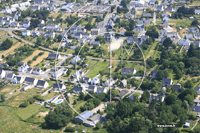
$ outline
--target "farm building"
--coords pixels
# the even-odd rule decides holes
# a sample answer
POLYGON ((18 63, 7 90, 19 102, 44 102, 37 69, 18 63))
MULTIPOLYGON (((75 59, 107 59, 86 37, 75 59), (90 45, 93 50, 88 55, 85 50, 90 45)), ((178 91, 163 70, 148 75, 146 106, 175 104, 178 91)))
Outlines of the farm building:
POLYGON ((77 116, 76 116, 74 120, 76 123, 83 124, 88 118, 94 114, 92 111, 87 110, 85 111, 77 116))

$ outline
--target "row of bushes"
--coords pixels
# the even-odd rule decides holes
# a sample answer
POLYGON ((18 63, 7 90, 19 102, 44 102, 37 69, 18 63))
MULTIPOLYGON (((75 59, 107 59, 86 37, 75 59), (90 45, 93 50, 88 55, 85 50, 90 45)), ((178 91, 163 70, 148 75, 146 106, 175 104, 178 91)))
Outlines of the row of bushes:
POLYGON ((44 99, 39 95, 35 95, 35 96, 28 99, 24 101, 24 102, 19 105, 19 107, 24 108, 28 106, 29 104, 33 104, 36 100, 40 101, 44 101, 44 99))

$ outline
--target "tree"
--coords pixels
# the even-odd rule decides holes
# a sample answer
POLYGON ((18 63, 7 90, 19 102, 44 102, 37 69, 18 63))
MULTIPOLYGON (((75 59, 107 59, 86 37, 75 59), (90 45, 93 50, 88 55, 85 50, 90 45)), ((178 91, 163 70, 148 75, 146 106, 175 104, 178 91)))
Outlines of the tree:
POLYGON ((172 41, 170 38, 166 38, 163 43, 164 47, 168 48, 170 45, 171 47, 172 41))
POLYGON ((97 36, 95 40, 95 41, 99 41, 99 42, 104 44, 105 42, 105 40, 103 36, 97 36))
POLYGON ((45 119, 45 123, 48 128, 56 129, 66 126, 72 118, 73 113, 72 112, 69 106, 65 105, 61 105, 57 106, 54 110, 55 111, 51 111, 47 114, 49 115, 46 115, 44 119, 45 119))
POLYGON ((5 99, 5 94, 1 94, 1 101, 3 101, 4 103, 5 99))
POLYGON ((192 89, 194 85, 192 81, 193 80, 187 80, 185 83, 184 87, 187 88, 192 89))
POLYGON ((150 96, 150 95, 149 91, 145 90, 147 91, 144 91, 141 97, 140 101, 149 102, 150 96))
POLYGON ((7 39, 4 41, 3 42, 0 47, 0 50, 6 50, 10 48, 13 44, 13 41, 9 39, 7 39))
POLYGON ((139 102, 139 98, 141 95, 141 93, 137 92, 136 91, 133 95, 134 99, 135 102, 139 102))
POLYGON ((60 33, 57 37, 58 42, 61 42, 62 38, 62 35, 60 33))
POLYGON ((192 95, 188 94, 189 95, 185 96, 184 100, 186 100, 191 107, 194 103, 194 97, 192 95))
POLYGON ((175 94, 171 93, 172 94, 167 95, 165 99, 165 103, 168 105, 175 104, 177 100, 177 96, 175 94))
POLYGON ((191 26, 198 26, 199 24, 198 19, 197 21, 196 19, 192 21, 191 26))
POLYGON ((40 25, 40 21, 37 19, 31 19, 30 28, 32 29, 36 28, 39 23, 40 25))
POLYGON ((101 123, 99 121, 96 125, 96 129, 98 129, 98 131, 101 127, 101 123))
POLYGON ((85 96, 83 92, 81 92, 79 96, 80 101, 81 100, 84 100, 85 96))

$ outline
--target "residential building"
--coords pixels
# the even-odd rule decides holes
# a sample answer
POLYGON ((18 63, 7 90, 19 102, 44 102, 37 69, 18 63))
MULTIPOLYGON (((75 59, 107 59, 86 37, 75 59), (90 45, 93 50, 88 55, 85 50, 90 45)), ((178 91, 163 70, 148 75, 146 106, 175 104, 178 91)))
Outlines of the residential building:
POLYGON ((12 84, 22 84, 24 82, 25 78, 26 77, 20 76, 15 76, 12 80, 12 84))
POLYGON ((74 65, 79 61, 81 60, 79 56, 78 55, 74 57, 71 61, 72 64, 74 65))
POLYGON ((156 78, 157 70, 153 70, 152 72, 151 70, 150 76, 149 74, 150 78, 156 78))
POLYGON ((15 21, 11 23, 10 26, 11 27, 19 27, 19 23, 16 21, 15 21))
POLYGON ((121 75, 124 74, 126 75, 131 74, 136 74, 136 70, 134 69, 126 68, 122 68, 121 75))
POLYGON ((87 110, 85 111, 77 116, 76 116, 74 120, 76 124, 77 123, 82 124, 90 117, 94 114, 92 111, 87 110))
POLYGON ((26 73, 32 73, 33 69, 34 68, 31 67, 27 68, 26 73))
POLYGON ((191 42, 189 39, 181 39, 178 41, 178 45, 189 46, 190 46, 191 42))
POLYGON ((46 29, 49 30, 54 30, 60 27, 60 24, 47 24, 46 29))
POLYGON ((187 39, 193 39, 193 37, 194 39, 193 34, 188 34, 184 37, 187 39))
POLYGON ((53 53, 55 54, 50 54, 48 55, 48 59, 60 59, 61 57, 61 55, 59 54, 53 53))
POLYGON ((74 93, 78 93, 79 95, 82 91, 84 94, 84 90, 85 91, 83 87, 79 86, 74 86, 72 92, 74 93))
POLYGON ((59 77, 66 72, 65 68, 62 68, 60 69, 56 71, 54 71, 56 72, 52 74, 52 77, 57 78, 59 77))
POLYGON ((168 86, 168 87, 172 85, 173 84, 173 80, 171 79, 163 78, 162 81, 162 86, 168 86))
POLYGON ((126 13, 125 16, 126 19, 133 19, 134 17, 133 18, 134 15, 130 13, 126 13))
POLYGON ((100 84, 100 81, 98 77, 94 77, 91 81, 91 85, 95 85, 100 84))
POLYGON ((34 4, 44 4, 44 0, 34 0, 34 4))
POLYGON ((82 80, 84 82, 87 84, 89 84, 91 82, 91 78, 83 77, 82 80))
POLYGON ((197 95, 200 95, 200 87, 195 87, 194 89, 197 95))
POLYGON ((39 37, 40 36, 40 32, 39 31, 35 31, 32 33, 32 37, 39 37))
POLYGON ((59 83, 55 83, 52 88, 53 91, 61 91, 66 90, 66 86, 63 84, 59 84, 61 83, 57 84, 59 83))
POLYGON ((165 96, 163 96, 156 94, 152 94, 150 97, 149 102, 150 104, 153 99, 154 99, 158 101, 158 100, 162 100, 160 101, 163 102, 165 98, 165 96))
MULTIPOLYGON (((17 65, 20 66, 18 70, 18 72, 24 72, 30 67, 25 63, 21 64, 23 65, 17 65)), ((20 62, 19 61, 19 63, 20 63, 20 62)))
POLYGON ((119 84, 120 87, 122 88, 126 88, 127 84, 127 80, 125 79, 123 79, 119 84))
POLYGON ((145 29, 144 25, 136 25, 135 28, 135 32, 143 34, 141 33, 145 33, 145 29))
POLYGON ((101 115, 99 114, 95 114, 95 115, 91 117, 87 120, 84 122, 84 125, 88 127, 93 127, 100 121, 101 117, 101 115))
POLYGON ((23 36, 30 36, 31 34, 32 33, 28 30, 24 30, 22 33, 23 36))
POLYGON ((97 87, 92 85, 89 85, 88 89, 87 89, 90 93, 90 91, 96 93, 97 91, 97 87))
POLYGON ((196 47, 200 47, 200 41, 193 41, 193 42, 196 47))
POLYGON ((200 15, 200 9, 196 9, 194 10, 195 14, 196 15, 200 15))
POLYGON ((170 38, 178 38, 178 32, 167 32, 167 37, 170 38))
POLYGON ((148 17, 148 18, 152 17, 152 14, 150 13, 142 13, 143 18, 144 17, 148 17))
POLYGON ((24 83, 30 85, 34 85, 34 87, 37 83, 38 79, 36 78, 34 78, 26 77, 24 81, 24 83))
POLYGON ((55 32, 51 31, 47 31, 46 33, 45 31, 45 36, 46 38, 51 37, 53 40, 55 36, 55 32))
POLYGON ((6 72, 4 70, 0 69, 0 79, 5 78, 6 74, 6 72))
POLYGON ((25 22, 21 22, 20 25, 21 27, 25 28, 29 28, 30 26, 30 21, 23 21, 25 22))
POLYGON ((28 85, 24 86, 21 90, 21 91, 25 91, 33 87, 30 86, 32 85, 28 85))
POLYGON ((44 89, 48 87, 49 85, 50 84, 46 81, 40 80, 39 79, 36 85, 36 87, 40 89, 44 89))
POLYGON ((123 90, 121 91, 120 92, 114 99, 118 101, 121 99, 122 99, 131 92, 127 90, 123 90))
POLYGON ((196 32, 195 34, 194 32, 194 38, 196 39, 200 39, 200 32, 196 32))
POLYGON ((181 84, 179 83, 175 83, 177 84, 173 85, 172 90, 180 91, 179 90, 181 89, 181 84))
POLYGON ((97 29, 91 29, 91 35, 98 35, 100 31, 100 28, 95 28, 97 29))
POLYGON ((106 88, 101 87, 97 87, 97 94, 103 93, 107 93, 108 89, 106 88))
POLYGON ((190 110, 195 112, 197 117, 200 117, 200 106, 193 106, 190 108, 192 109, 190 110))
POLYGON ((38 75, 42 74, 44 72, 39 68, 34 68, 32 73, 38 75))
POLYGON ((72 79, 73 78, 79 81, 81 78, 82 77, 84 76, 84 71, 83 73, 81 69, 77 71, 72 75, 72 79))
POLYGON ((16 75, 12 73, 7 73, 5 77, 7 80, 11 80, 12 82, 12 80, 16 75))
POLYGON ((113 85, 115 82, 112 78, 107 80, 101 85, 105 87, 113 86, 113 85))

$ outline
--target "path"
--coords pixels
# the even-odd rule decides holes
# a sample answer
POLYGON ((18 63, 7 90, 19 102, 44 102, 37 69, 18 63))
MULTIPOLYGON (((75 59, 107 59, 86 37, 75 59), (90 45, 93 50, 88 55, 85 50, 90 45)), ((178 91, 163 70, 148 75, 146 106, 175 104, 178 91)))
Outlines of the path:
POLYGON ((196 121, 195 125, 190 129, 193 130, 193 129, 198 123, 200 119, 199 117, 196 121))

